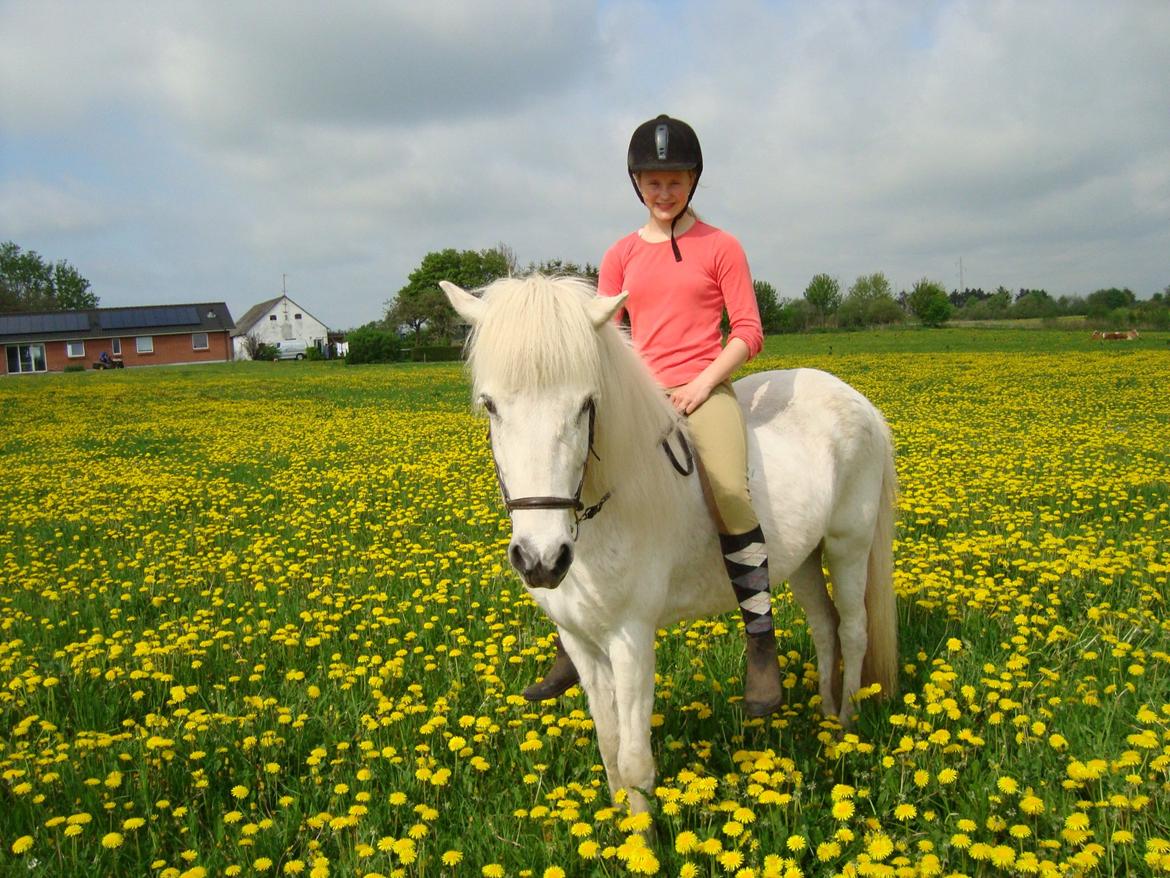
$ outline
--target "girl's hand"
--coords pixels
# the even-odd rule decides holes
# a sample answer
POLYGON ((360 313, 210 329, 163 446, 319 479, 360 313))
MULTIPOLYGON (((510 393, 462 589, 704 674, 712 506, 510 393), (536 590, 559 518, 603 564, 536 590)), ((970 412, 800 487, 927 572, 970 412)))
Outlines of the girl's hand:
POLYGON ((675 389, 671 395, 671 401, 675 408, 680 414, 689 415, 705 402, 711 393, 711 389, 697 377, 692 382, 675 389))

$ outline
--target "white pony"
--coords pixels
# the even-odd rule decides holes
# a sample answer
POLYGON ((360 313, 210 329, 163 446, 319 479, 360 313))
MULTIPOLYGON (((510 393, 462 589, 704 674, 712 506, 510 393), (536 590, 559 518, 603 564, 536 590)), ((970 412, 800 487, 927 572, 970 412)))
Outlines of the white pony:
MULTIPOLYGON (((555 623, 587 695, 611 792, 625 789, 633 812, 647 811, 655 774, 651 745, 656 630, 682 619, 724 613, 737 607, 721 557, 715 526, 697 475, 681 476, 662 447, 665 438, 680 461, 685 455, 685 426, 612 318, 627 296, 601 297, 582 281, 537 276, 496 280, 477 297, 446 281, 441 284, 454 309, 474 328, 467 351, 475 401, 488 412, 493 457, 513 525, 508 557, 543 610, 555 623)), ((747 419, 751 492, 767 543, 773 586, 787 579, 810 624, 817 657, 822 710, 849 725, 858 688, 876 681, 888 696, 897 680, 896 609, 892 580, 895 474, 889 429, 877 409, 855 390, 823 371, 799 369, 754 374, 734 384, 747 419), (830 570, 836 606, 827 593, 822 561, 830 570)))

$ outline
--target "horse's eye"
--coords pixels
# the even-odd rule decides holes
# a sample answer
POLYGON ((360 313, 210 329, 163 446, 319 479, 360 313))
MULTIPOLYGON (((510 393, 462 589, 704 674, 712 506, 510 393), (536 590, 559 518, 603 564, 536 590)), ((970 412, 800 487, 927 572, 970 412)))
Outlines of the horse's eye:
POLYGON ((497 411, 494 401, 490 397, 484 396, 481 399, 481 403, 485 410, 491 415, 495 415, 497 411))

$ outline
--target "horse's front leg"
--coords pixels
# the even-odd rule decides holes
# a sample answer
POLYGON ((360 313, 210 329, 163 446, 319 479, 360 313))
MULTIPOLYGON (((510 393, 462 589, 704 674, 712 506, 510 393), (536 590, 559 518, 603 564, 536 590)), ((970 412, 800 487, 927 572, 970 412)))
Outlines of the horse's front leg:
POLYGON ((560 636, 579 674, 581 685, 586 694, 602 760, 612 795, 624 786, 619 768, 619 724, 615 692, 614 675, 609 657, 590 644, 561 629, 560 636))
POLYGON ((653 627, 631 626, 616 634, 608 647, 613 673, 618 724, 618 770, 632 813, 649 812, 649 798, 654 787, 655 769, 651 744, 651 720, 653 705, 655 660, 653 627))

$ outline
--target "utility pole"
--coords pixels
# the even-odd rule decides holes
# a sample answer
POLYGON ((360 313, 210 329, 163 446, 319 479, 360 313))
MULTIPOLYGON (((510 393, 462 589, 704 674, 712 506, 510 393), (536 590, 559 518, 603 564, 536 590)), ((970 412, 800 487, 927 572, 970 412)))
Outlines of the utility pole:
POLYGON ((959 257, 958 263, 959 273, 959 293, 962 294, 965 290, 963 266, 962 257, 959 257))

